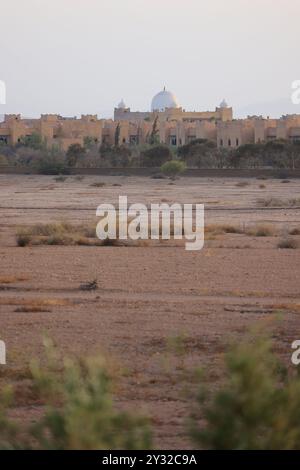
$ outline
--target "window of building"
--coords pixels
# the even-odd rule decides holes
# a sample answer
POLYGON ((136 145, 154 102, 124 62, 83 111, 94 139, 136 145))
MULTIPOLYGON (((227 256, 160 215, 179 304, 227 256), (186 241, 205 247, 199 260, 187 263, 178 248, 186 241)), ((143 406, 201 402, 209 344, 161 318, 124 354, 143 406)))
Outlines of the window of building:
POLYGON ((231 139, 228 139, 228 146, 231 147, 231 139))
POLYGON ((220 139, 220 146, 223 147, 223 139, 220 139))
POLYGON ((175 146, 177 145, 177 140, 176 136, 170 136, 170 145, 175 146))
POLYGON ((236 145, 238 148, 239 144, 239 140, 240 139, 236 138, 236 145))
POLYGON ((138 136, 136 135, 130 135, 130 136, 129 140, 131 145, 136 145, 138 142, 138 136))

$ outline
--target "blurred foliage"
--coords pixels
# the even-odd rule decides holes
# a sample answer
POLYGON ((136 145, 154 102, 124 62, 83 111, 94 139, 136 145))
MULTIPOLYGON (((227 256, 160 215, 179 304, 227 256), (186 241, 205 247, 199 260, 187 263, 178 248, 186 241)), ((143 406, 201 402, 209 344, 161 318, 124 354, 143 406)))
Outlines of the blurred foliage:
POLYGON ((166 162, 172 159, 172 153, 170 149, 167 145, 161 144, 157 144, 159 145, 154 145, 145 150, 141 152, 141 156, 140 158, 141 162, 141 166, 148 167, 160 167, 166 162))
POLYGON ((227 449, 300 449, 300 377, 296 374, 289 377, 286 370, 278 361, 271 349, 271 342, 263 337, 253 343, 249 342, 234 347, 226 358, 226 381, 211 397, 203 385, 200 388, 197 401, 197 406, 191 420, 191 436, 195 444, 200 448, 227 449))
POLYGON ((173 178, 183 173, 186 169, 186 165, 184 162, 176 160, 170 160, 172 161, 165 162, 161 167, 161 169, 162 173, 171 178, 173 178))
POLYGON ((149 448, 151 440, 147 419, 136 414, 118 410, 114 405, 111 394, 111 379, 108 373, 106 364, 102 358, 80 360, 62 359, 57 352, 52 343, 46 340, 47 364, 42 366, 37 360, 31 364, 31 371, 34 391, 38 400, 45 404, 45 411, 35 424, 22 429, 17 423, 7 418, 7 411, 11 403, 7 400, 1 400, 0 415, 0 448, 63 449, 83 449, 87 450, 98 449, 142 449, 149 448))

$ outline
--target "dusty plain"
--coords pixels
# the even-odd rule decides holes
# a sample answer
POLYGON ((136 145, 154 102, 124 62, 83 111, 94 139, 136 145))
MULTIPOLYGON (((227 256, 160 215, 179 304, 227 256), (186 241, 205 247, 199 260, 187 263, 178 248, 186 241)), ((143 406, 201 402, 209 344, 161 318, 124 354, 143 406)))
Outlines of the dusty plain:
MULTIPOLYGON (((194 384, 192 370, 197 367, 205 368, 207 384, 215 390, 222 380, 224 354, 232 341, 242 341, 254 326, 263 328, 273 336, 275 349, 289 364, 292 340, 300 339, 300 249, 278 249, 278 241, 286 237, 292 228, 300 228, 300 180, 294 179, 285 183, 279 179, 180 178, 174 182, 146 177, 101 176, 69 177, 64 181, 58 181, 52 176, 24 175, 0 175, 0 338, 7 343, 7 366, 0 366, 0 383, 10 382, 16 389, 15 415, 22 420, 33 420, 43 409, 31 393, 26 373, 30 359, 43 356, 42 336, 49 335, 65 355, 91 356, 100 353, 107 357, 118 378, 115 393, 116 405, 148 414, 151 418, 154 434, 154 447, 163 449, 188 448, 192 446, 187 436, 186 423, 191 407, 194 384), (117 204, 119 195, 127 195, 129 202, 150 203, 154 202, 205 203, 205 225, 230 225, 238 227, 242 233, 208 233, 204 248, 198 252, 187 252, 182 245, 166 242, 133 247, 95 246, 17 246, 15 234, 18 228, 36 224, 66 221, 76 224, 96 223, 95 211, 99 204, 105 202, 117 204), (275 232, 270 236, 254 236, 249 229, 267 223, 275 232), (265 207, 257 200, 272 198, 287 202, 281 207, 265 207), (99 289, 89 292, 80 290, 80 284, 97 278, 99 289), (299 198, 299 204, 290 205, 288 201, 299 198), (104 183, 100 188, 92 183, 104 183)), ((300 244, 300 235, 293 236, 300 244)))

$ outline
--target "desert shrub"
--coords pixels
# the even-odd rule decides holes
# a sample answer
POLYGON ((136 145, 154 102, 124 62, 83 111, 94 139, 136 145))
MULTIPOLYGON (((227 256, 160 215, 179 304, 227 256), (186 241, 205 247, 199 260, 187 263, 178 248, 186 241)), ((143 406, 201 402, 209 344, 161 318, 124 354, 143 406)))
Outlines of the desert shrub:
POLYGON ((291 206, 299 206, 300 204, 300 198, 292 198, 288 200, 288 205, 291 206))
POLYGON ((68 179, 66 178, 68 177, 61 175, 58 176, 53 179, 57 182, 64 182, 68 179))
POLYGON ((240 234, 244 233, 244 231, 242 227, 236 226, 229 224, 210 224, 205 226, 205 233, 209 233, 220 234, 225 233, 240 234))
POLYGON ((103 182, 95 182, 89 185, 92 187, 96 187, 97 188, 104 187, 105 185, 105 183, 103 182))
POLYGON ((172 161, 165 162, 161 167, 161 169, 162 173, 171 178, 173 178, 181 174, 185 171, 186 167, 186 165, 184 162, 176 160, 172 160, 172 161))
POLYGON ((3 166, 7 166, 9 162, 8 161, 7 157, 4 155, 0 154, 0 167, 3 166))
POLYGON ((18 246, 35 245, 39 245, 43 244, 50 245, 78 245, 101 244, 96 237, 95 227, 88 225, 74 225, 67 222, 62 222, 60 223, 38 224, 25 228, 18 228, 16 236, 18 246))
POLYGON ((172 159, 172 153, 169 147, 160 143, 159 145, 155 145, 141 152, 141 156, 140 157, 142 166, 149 167, 160 167, 166 162, 172 159))
POLYGON ((37 164, 37 169, 40 174, 49 175, 54 175, 69 174, 69 170, 66 166, 64 162, 61 161, 55 157, 50 156, 46 156, 40 160, 37 164))
POLYGON ((294 227, 296 228, 291 229, 289 232, 290 235, 300 235, 300 228, 294 227))
POLYGON ((30 244, 30 237, 28 233, 25 232, 27 231, 20 230, 19 232, 18 230, 16 237, 17 241, 17 245, 21 247, 24 247, 30 244))
POLYGON ((234 186, 241 187, 245 187, 249 185, 249 182, 245 181, 243 181, 236 183, 236 185, 234 186))
POLYGON ((191 420, 190 434, 196 446, 214 449, 264 449, 268 450, 283 449, 300 449, 300 380, 299 375, 289 377, 285 369, 272 352, 270 341, 260 338, 253 343, 247 342, 234 347, 226 357, 226 381, 211 397, 202 385, 200 387, 196 407, 191 420), (205 419, 205 424, 200 424, 200 418, 205 419))
POLYGON ((283 207, 289 204, 288 203, 288 202, 284 200, 279 199, 274 197, 269 197, 267 198, 259 198, 257 201, 258 205, 260 205, 264 207, 283 207))
POLYGON ((2 405, 0 412, 0 442, 0 448, 20 448, 65 450, 76 449, 82 450, 105 449, 142 449, 149 448, 151 440, 147 419, 134 413, 119 410, 114 406, 112 398, 112 380, 108 372, 108 367, 102 358, 83 359, 83 360, 61 358, 51 344, 47 340, 47 362, 43 366, 37 361, 32 362, 31 369, 33 391, 40 402, 46 405, 43 415, 35 424, 22 428, 14 421, 7 419, 7 409, 2 405))
POLYGON ((298 248, 299 245, 297 240, 293 238, 288 238, 288 237, 280 240, 277 246, 281 249, 294 249, 298 248))
POLYGON ((265 237, 274 236, 276 233, 275 228, 271 226, 273 225, 263 224, 259 224, 259 225, 252 227, 251 228, 247 230, 247 234, 252 236, 259 237, 265 237))

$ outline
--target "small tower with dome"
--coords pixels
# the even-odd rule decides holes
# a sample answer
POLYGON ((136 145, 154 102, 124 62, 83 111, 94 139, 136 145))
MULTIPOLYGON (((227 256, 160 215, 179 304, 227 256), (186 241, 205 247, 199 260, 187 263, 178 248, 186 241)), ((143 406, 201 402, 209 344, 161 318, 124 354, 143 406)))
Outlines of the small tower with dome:
POLYGON ((220 104, 219 107, 221 109, 223 109, 228 108, 228 104, 225 99, 223 99, 220 104))
POLYGON ((118 109, 126 109, 126 106, 124 101, 123 98, 122 99, 119 103, 118 105, 118 109))

